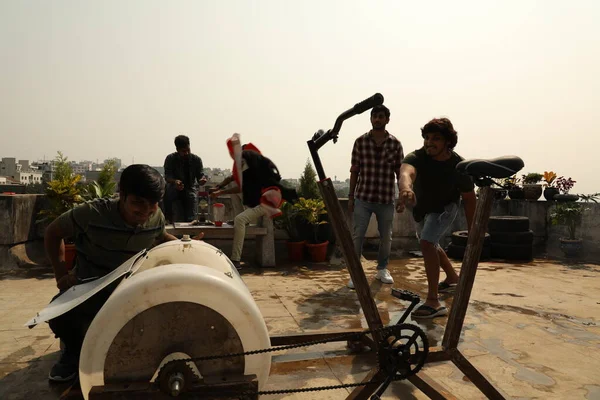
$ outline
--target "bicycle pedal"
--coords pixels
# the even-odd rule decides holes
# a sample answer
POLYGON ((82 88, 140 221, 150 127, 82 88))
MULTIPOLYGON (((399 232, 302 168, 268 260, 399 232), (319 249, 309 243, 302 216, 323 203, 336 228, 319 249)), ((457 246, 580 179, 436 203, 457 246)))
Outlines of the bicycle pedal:
POLYGON ((411 291, 402 289, 398 289, 392 288, 391 293, 393 296, 402 300, 409 301, 416 301, 416 302, 420 301, 420 296, 417 294, 411 291))

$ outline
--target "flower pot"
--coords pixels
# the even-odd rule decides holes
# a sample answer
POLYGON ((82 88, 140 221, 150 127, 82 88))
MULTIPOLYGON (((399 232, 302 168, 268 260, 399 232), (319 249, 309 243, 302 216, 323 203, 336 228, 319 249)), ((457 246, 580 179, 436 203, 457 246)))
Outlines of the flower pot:
POLYGON ((524 184, 523 186, 524 198, 527 200, 536 201, 541 197, 543 190, 543 189, 541 184, 524 184))
POLYGON ((554 200, 558 201, 569 202, 569 201, 573 202, 578 200, 579 198, 579 196, 574 194, 557 194, 554 196, 554 200))
POLYGON ((582 247, 583 239, 578 239, 572 240, 568 239, 560 238, 560 247, 564 254, 568 257, 576 257, 580 255, 583 245, 582 247))
POLYGON ((312 262, 322 262, 326 261, 327 255, 327 250, 329 242, 325 240, 325 242, 315 244, 307 243, 306 245, 312 262))
POLYGON ((517 200, 521 200, 525 198, 525 196, 524 192, 522 188, 513 188, 509 190, 508 191, 508 195, 510 199, 517 200))
POLYGON ((559 192, 558 188, 552 187, 546 187, 546 188, 543 193, 544 197, 547 201, 553 201, 555 195, 559 194, 559 192))
POLYGON ((67 271, 70 271, 73 267, 76 253, 75 246, 74 244, 65 244, 65 260, 67 271))
POLYGON ((294 262, 300 261, 304 259, 304 253, 305 249, 306 241, 288 241, 287 244, 289 261, 294 262))
POLYGON ((494 189, 494 199, 497 200, 503 200, 506 198, 507 194, 507 190, 501 189, 494 189))

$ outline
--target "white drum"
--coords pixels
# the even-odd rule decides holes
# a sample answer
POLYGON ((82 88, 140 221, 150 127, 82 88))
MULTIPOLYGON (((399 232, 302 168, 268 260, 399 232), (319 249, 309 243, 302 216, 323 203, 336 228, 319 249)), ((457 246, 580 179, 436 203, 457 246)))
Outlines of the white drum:
MULTIPOLYGON (((218 249, 204 242, 178 240, 165 243, 151 250, 133 266, 131 275, 122 281, 94 319, 86 335, 81 353, 79 369, 82 392, 87 400, 90 388, 104 384, 137 381, 150 381, 162 361, 171 354, 178 353, 193 357, 236 353, 270 347, 270 339, 264 320, 252 296, 230 260, 218 249)), ((260 389, 264 386, 269 375, 271 360, 270 353, 198 362, 197 367, 202 376, 257 375, 260 389)))

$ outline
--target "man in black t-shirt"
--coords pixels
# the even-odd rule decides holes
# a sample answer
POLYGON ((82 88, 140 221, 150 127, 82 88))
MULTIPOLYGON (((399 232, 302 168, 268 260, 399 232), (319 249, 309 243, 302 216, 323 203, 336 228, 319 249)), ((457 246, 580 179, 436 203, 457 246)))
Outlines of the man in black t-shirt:
POLYGON ((447 309, 441 305, 438 299, 438 292, 448 292, 453 290, 458 282, 458 276, 444 251, 438 243, 456 218, 461 197, 464 205, 468 226, 472 224, 475 208, 476 199, 473 182, 469 176, 459 173, 455 166, 464 159, 453 151, 457 143, 457 134, 448 118, 432 119, 421 129, 424 140, 424 147, 409 154, 404 158, 400 173, 400 204, 412 207, 413 216, 417 224, 417 233, 424 259, 428 283, 428 293, 427 300, 411 314, 415 318, 430 318, 447 315, 447 309), (447 276, 443 282, 439 283, 439 270, 441 266, 447 276))

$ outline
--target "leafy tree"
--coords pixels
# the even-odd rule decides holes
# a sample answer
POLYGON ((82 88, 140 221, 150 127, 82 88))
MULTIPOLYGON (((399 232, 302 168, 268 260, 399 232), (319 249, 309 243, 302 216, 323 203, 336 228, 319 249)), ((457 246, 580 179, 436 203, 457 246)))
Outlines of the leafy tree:
POLYGON ((299 180, 299 184, 298 195, 306 199, 320 199, 321 195, 317 183, 317 174, 309 160, 307 160, 304 170, 299 180))

